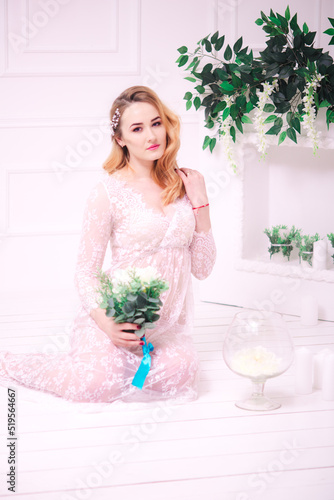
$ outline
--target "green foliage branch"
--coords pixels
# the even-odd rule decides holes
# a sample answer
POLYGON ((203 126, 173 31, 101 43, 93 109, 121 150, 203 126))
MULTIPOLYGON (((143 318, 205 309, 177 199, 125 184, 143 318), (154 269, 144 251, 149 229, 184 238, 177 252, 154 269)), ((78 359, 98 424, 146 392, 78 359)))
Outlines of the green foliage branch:
MULTIPOLYGON (((186 46, 179 47, 178 67, 184 67, 191 75, 184 78, 196 85, 193 92, 189 91, 184 96, 187 111, 193 106, 197 110, 204 107, 205 121, 205 128, 216 129, 213 136, 205 135, 203 149, 209 148, 212 153, 219 138, 227 132, 224 123, 229 116, 232 124, 229 129, 232 141, 236 143, 236 134, 244 132, 244 125, 253 124, 249 115, 259 102, 258 91, 262 92, 264 83, 272 84, 275 80, 276 86, 263 110, 268 115, 264 123, 268 125, 267 135, 277 135, 279 145, 287 138, 297 144, 297 134, 300 134, 305 115, 302 98, 306 93, 309 97, 313 95, 316 116, 320 108, 326 108, 326 118, 327 128, 334 120, 334 66, 332 57, 322 49, 314 47, 315 31, 311 31, 305 22, 301 28, 297 21, 297 14, 291 16, 289 6, 285 10, 284 16, 271 10, 268 16, 261 11, 261 17, 254 22, 262 28, 268 38, 265 48, 256 59, 248 46, 243 47, 243 37, 239 38, 232 46, 225 44, 225 35, 220 36, 219 30, 211 36, 207 35, 197 43, 197 48, 191 53, 186 46), (311 84, 316 75, 321 75, 321 80, 315 91, 311 84)), ((329 45, 334 45, 334 19, 328 18, 332 27, 323 32, 332 36, 329 45)))
MULTIPOLYGON (((151 329, 155 327, 154 323, 161 317, 157 313, 163 304, 160 298, 160 294, 169 288, 166 281, 157 279, 151 280, 148 286, 143 289, 143 283, 134 271, 130 282, 122 285, 117 288, 117 293, 115 293, 114 287, 109 275, 100 269, 94 275, 99 279, 100 285, 96 290, 99 294, 101 299, 98 306, 106 310, 106 316, 114 318, 115 323, 134 323, 140 325, 141 329, 135 332, 140 337, 144 335, 146 329, 151 329)), ((134 330, 123 330, 132 332, 134 330)))
POLYGON ((312 266, 313 248, 313 246, 314 242, 319 241, 320 237, 318 233, 314 235, 302 235, 301 233, 297 234, 295 240, 297 249, 298 247, 299 249, 299 255, 300 259, 301 259, 308 262, 310 266, 312 266))
POLYGON ((268 249, 271 259, 272 255, 273 255, 282 251, 282 255, 290 259, 290 255, 293 249, 293 242, 296 238, 299 233, 300 235, 300 230, 295 228, 293 225, 289 231, 286 225, 277 225, 265 229, 264 232, 268 237, 270 242, 268 249))

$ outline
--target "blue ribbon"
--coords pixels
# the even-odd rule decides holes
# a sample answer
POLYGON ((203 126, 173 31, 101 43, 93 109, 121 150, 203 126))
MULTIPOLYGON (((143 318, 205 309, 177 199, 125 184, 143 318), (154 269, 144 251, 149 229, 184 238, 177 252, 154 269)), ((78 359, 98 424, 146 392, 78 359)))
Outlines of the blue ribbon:
POLYGON ((150 352, 154 351, 154 347, 151 342, 147 344, 145 336, 143 337, 144 343, 142 347, 143 353, 143 357, 140 365, 132 381, 132 385, 136 386, 137 388, 142 389, 143 385, 151 367, 151 359, 150 352))

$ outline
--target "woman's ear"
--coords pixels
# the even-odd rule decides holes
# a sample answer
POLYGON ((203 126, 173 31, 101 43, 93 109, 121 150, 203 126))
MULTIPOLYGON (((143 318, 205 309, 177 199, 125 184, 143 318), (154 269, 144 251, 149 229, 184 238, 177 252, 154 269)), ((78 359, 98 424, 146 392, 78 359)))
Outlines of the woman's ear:
POLYGON ((122 143, 121 139, 116 138, 116 140, 120 147, 123 148, 124 144, 122 143))

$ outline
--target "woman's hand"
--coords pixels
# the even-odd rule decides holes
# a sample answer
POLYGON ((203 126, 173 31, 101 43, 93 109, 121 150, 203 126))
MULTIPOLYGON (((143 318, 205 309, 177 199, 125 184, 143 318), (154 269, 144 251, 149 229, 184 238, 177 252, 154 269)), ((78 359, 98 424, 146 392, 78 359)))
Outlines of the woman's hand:
POLYGON ((183 168, 181 169, 176 169, 176 171, 181 178, 184 184, 186 191, 188 197, 193 207, 197 207, 208 203, 208 198, 206 190, 205 181, 203 175, 199 172, 195 170, 187 168, 183 168))
POLYGON ((123 330, 135 330, 140 329, 139 325, 132 323, 121 323, 117 324, 111 317, 106 316, 106 310, 101 308, 95 308, 90 311, 90 315, 94 320, 100 329, 104 331, 115 345, 119 347, 136 347, 144 344, 135 333, 127 332, 123 330))

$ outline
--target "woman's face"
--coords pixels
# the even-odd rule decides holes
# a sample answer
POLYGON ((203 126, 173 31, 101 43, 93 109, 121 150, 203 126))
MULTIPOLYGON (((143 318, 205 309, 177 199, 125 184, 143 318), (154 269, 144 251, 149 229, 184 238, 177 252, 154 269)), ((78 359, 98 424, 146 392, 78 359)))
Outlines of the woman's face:
POLYGON ((160 158, 164 153, 166 146, 166 131, 165 127, 162 123, 158 110, 154 106, 149 103, 143 102, 135 102, 128 106, 123 113, 120 126, 121 132, 121 139, 116 139, 121 146, 126 146, 130 156, 129 160, 130 164, 134 160, 148 164, 160 158))

